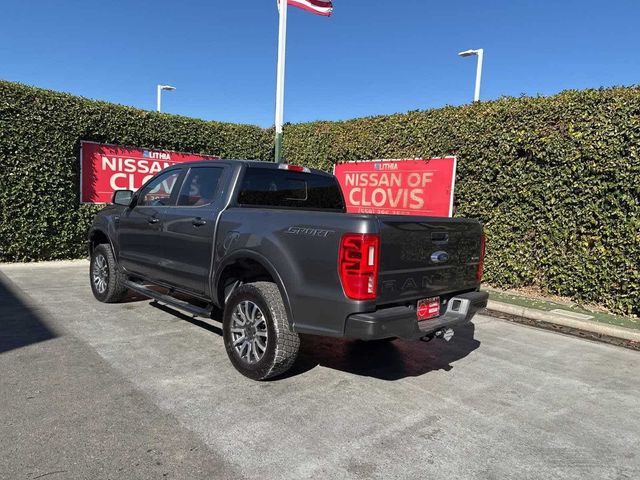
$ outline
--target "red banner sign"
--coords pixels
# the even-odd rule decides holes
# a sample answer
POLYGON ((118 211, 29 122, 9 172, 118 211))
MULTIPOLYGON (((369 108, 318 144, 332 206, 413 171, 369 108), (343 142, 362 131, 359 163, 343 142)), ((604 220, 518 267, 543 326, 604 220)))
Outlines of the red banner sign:
POLYGON ((446 157, 448 158, 408 160, 379 160, 336 164, 333 171, 343 190, 348 212, 355 213, 431 216, 447 217, 453 214, 453 196, 455 183, 456 157, 446 157))
POLYGON ((81 141, 81 203, 107 203, 111 201, 114 190, 122 189, 137 190, 149 179, 161 170, 174 164, 192 161, 217 159, 220 157, 184 153, 172 151, 125 147, 81 141))

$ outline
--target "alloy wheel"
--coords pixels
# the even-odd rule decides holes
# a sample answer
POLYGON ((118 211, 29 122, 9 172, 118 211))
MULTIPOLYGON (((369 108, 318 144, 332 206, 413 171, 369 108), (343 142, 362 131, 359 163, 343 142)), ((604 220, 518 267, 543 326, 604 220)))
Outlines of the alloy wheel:
POLYGON ((251 301, 246 300, 239 303, 234 309, 232 314, 231 333, 232 346, 236 355, 243 361, 250 364, 256 363, 261 360, 265 353, 267 348, 268 336, 267 324, 266 319, 260 307, 251 301))
POLYGON ((95 288, 98 293, 103 294, 107 290, 108 282, 108 277, 109 271, 107 261, 105 257, 101 254, 97 254, 94 258, 93 263, 93 278, 92 278, 95 288))

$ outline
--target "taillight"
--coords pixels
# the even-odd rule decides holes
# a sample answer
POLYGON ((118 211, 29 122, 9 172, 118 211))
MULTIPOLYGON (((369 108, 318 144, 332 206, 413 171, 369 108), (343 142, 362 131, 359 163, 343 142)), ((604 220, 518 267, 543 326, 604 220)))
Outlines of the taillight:
POLYGON ((379 236, 375 234, 363 234, 347 233, 341 237, 338 266, 340 278, 344 292, 348 298, 355 300, 370 300, 376 298, 380 243, 379 236))
POLYGON ((486 246, 486 239, 483 231, 480 238, 480 253, 479 262, 477 267, 476 278, 478 282, 481 282, 483 274, 484 262, 486 246))

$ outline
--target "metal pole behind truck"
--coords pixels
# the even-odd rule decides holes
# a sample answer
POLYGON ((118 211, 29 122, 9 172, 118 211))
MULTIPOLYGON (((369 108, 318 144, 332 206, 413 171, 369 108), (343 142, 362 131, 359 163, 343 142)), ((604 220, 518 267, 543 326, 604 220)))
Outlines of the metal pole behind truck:
POLYGON ((475 84, 474 97, 474 101, 477 102, 480 100, 480 90, 482 73, 483 63, 483 57, 484 49, 478 49, 476 54, 477 56, 476 80, 475 84))
POLYGON ((275 122, 275 162, 280 163, 287 163, 283 158, 283 134, 284 112, 284 92, 285 70, 286 38, 288 3, 292 1, 292 5, 322 16, 330 16, 333 10, 332 2, 328 0, 278 0, 279 16, 279 25, 278 48, 276 97, 275 122))
POLYGON ((157 87, 157 112, 161 112, 161 99, 162 91, 165 90, 171 91, 176 90, 176 88, 170 85, 164 85, 158 84, 157 87))
POLYGON ((275 121, 275 163, 282 163, 283 124, 284 116, 284 90, 285 68, 286 40, 287 15, 288 5, 288 1, 281 1, 279 7, 279 26, 278 49, 277 72, 276 98, 275 121))
POLYGON ((480 99, 480 89, 482 73, 483 63, 483 59, 484 49, 476 49, 474 50, 469 50, 463 51, 458 53, 459 56, 464 57, 473 56, 477 56, 477 60, 476 77, 474 93, 474 102, 478 102, 480 99))

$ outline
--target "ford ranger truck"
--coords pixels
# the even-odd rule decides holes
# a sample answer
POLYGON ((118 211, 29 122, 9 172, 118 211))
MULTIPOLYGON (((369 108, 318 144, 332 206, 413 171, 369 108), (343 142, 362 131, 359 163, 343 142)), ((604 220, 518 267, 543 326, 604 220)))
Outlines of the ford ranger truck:
POLYGON ((174 165, 157 174, 135 193, 128 190, 115 191, 111 203, 96 215, 89 233, 91 288, 96 299, 102 302, 119 302, 131 291, 195 316, 218 317, 221 310, 223 338, 230 361, 239 372, 252 379, 261 380, 280 375, 292 367, 300 347, 299 333, 365 340, 450 338, 454 328, 470 321, 475 313, 487 305, 487 293, 479 291, 483 268, 484 240, 482 225, 474 219, 360 214, 347 214, 342 191, 334 175, 298 166, 255 161, 217 160, 174 165))

